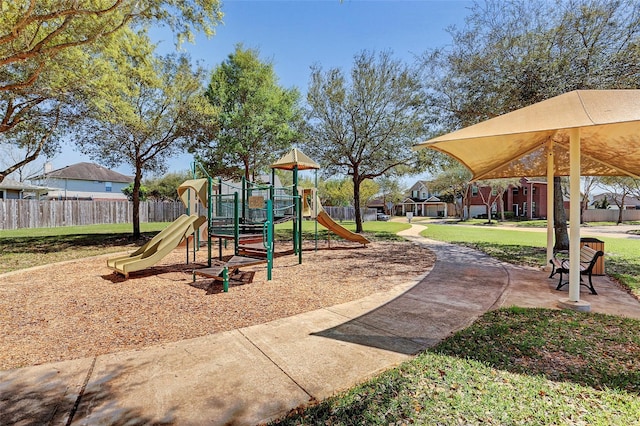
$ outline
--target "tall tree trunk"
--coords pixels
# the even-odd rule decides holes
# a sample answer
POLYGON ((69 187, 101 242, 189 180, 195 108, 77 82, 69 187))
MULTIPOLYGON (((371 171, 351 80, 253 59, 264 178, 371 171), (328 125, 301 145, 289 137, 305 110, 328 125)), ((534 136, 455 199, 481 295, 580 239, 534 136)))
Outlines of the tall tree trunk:
POLYGON ((491 224, 492 224, 491 204, 488 201, 486 204, 485 202, 487 215, 488 222, 486 223, 491 224))
POLYGON ((555 241, 554 250, 569 250, 569 237, 567 227, 567 222, 566 213, 564 207, 562 185, 560 177, 554 177, 554 221, 555 241))
POLYGON ((360 179, 357 172, 354 172, 353 178, 354 200, 355 217, 356 227, 356 232, 359 233, 363 232, 362 221, 362 217, 360 209, 360 179))
POLYGON ((133 223, 133 239, 139 239, 141 235, 140 228, 140 191, 142 175, 140 167, 136 167, 133 189, 132 197, 133 205, 133 215, 132 219, 133 223))
POLYGON ((625 202, 626 194, 623 193, 621 198, 621 202, 619 208, 617 224, 615 225, 618 225, 622 223, 623 221, 623 213, 625 202))

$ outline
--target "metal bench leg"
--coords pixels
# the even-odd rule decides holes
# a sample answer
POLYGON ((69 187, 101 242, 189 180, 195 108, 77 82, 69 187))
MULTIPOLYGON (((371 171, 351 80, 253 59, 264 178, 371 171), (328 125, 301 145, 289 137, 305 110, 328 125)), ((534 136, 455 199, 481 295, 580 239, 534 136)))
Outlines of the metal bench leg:
POLYGON ((560 276, 558 284, 556 288, 556 290, 560 290, 566 283, 563 283, 563 271, 561 270, 555 271, 560 274, 560 276))
POLYGON ((597 293, 593 285, 592 280, 592 275, 590 274, 588 274, 588 278, 589 284, 587 287, 588 287, 592 294, 597 295, 597 293))

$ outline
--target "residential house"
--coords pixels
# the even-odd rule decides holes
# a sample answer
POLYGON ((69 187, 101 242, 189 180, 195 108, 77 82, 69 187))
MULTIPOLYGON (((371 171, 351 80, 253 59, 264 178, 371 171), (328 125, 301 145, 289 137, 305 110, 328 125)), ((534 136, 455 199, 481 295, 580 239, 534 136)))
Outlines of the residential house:
MULTIPOLYGON (((511 212, 515 218, 529 219, 546 218, 547 214, 547 182, 528 178, 521 178, 518 186, 512 185, 504 192, 502 199, 505 212, 511 212)), ((488 186, 480 186, 471 184, 469 187, 469 194, 467 198, 469 217, 484 217, 487 213, 485 201, 493 199, 499 194, 488 186)), ((494 201, 491 206, 491 210, 492 214, 499 214, 498 202, 494 201)))
POLYGON ((520 217, 529 219, 546 218, 547 214, 547 182, 545 181, 526 178, 520 178, 520 187, 512 187, 506 191, 504 198, 505 208, 506 211, 512 211, 515 217, 520 217))
POLYGON ((418 180, 409 190, 407 196, 401 203, 397 204, 395 214, 404 216, 409 212, 413 213, 413 216, 447 217, 448 213, 448 207, 447 203, 440 200, 437 193, 430 191, 428 185, 428 181, 418 180))
POLYGON ((133 177, 121 174, 94 163, 83 162, 57 169, 53 171, 49 164, 45 165, 45 172, 41 175, 31 178, 34 183, 54 189, 48 191, 47 198, 52 199, 116 200, 126 201, 128 197, 121 191, 133 182, 133 177))
MULTIPOLYGON (((590 203, 590 208, 594 208, 598 205, 602 205, 604 199, 608 209, 613 209, 618 210, 620 205, 622 204, 621 200, 621 196, 616 194, 610 193, 602 193, 594 196, 591 205, 590 203)), ((640 198, 631 195, 627 195, 624 200, 624 204, 622 207, 623 210, 640 210, 640 198)))
POLYGON ((386 208, 385 203, 383 198, 375 198, 377 199, 370 200, 366 205, 366 207, 372 209, 376 209, 376 213, 382 213, 382 214, 386 213, 386 208))
POLYGON ((33 197, 37 198, 48 191, 48 188, 37 186, 27 183, 14 180, 10 178, 5 178, 0 184, 0 199, 21 199, 33 197))

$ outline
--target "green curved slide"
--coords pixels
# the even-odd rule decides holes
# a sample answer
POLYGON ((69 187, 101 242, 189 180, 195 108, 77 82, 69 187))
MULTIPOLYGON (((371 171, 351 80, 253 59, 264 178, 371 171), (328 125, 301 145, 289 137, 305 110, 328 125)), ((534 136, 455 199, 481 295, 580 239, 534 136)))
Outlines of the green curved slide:
POLYGON ((192 215, 188 216, 183 214, 149 241, 131 254, 107 259, 107 266, 128 278, 129 273, 145 269, 155 264, 163 258, 179 245, 183 240, 195 232, 206 220, 205 216, 192 215))

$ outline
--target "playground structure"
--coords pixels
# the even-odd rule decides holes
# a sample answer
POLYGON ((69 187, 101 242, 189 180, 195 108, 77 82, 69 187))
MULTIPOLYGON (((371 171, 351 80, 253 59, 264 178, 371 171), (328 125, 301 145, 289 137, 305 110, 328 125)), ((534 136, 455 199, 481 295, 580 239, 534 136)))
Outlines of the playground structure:
POLYGON ((187 242, 187 263, 189 263, 189 242, 193 241, 194 258, 202 240, 206 238, 207 250, 207 267, 193 270, 193 280, 200 276, 222 281, 224 292, 228 291, 229 277, 244 267, 267 263, 267 279, 271 281, 274 256, 298 254, 298 262, 302 264, 302 217, 315 218, 317 243, 317 223, 343 238, 366 245, 370 241, 361 235, 351 232, 334 221, 322 208, 315 189, 298 188, 298 170, 316 170, 316 183, 319 165, 295 148, 271 166, 272 170, 271 184, 258 184, 242 179, 239 185, 224 182, 219 178, 215 180, 202 169, 205 178, 196 179, 197 164, 192 165, 194 178, 184 182, 176 189, 188 213, 181 216, 142 247, 129 255, 107 259, 108 266, 128 278, 130 272, 138 271, 152 266, 183 242, 187 242), (288 221, 292 222, 292 248, 274 252, 274 224, 288 221), (276 169, 293 171, 293 184, 288 187, 277 187, 273 185, 276 169), (229 243, 233 244, 233 256, 223 257, 223 247, 227 247, 229 243), (216 259, 213 258, 213 243, 217 239, 219 251, 216 259), (206 213, 198 215, 203 209, 206 213))

